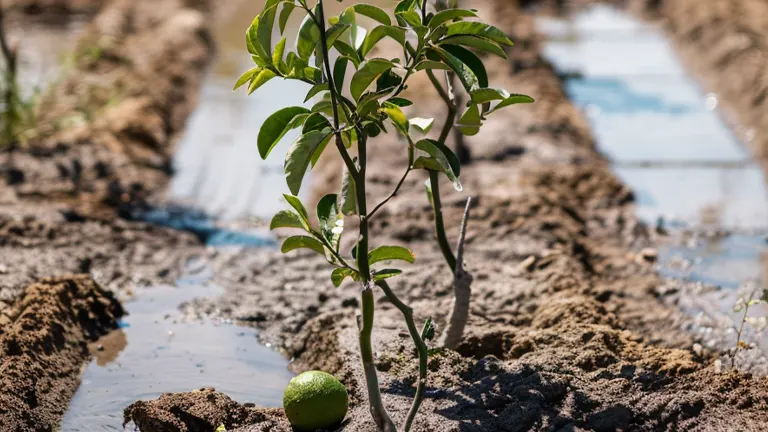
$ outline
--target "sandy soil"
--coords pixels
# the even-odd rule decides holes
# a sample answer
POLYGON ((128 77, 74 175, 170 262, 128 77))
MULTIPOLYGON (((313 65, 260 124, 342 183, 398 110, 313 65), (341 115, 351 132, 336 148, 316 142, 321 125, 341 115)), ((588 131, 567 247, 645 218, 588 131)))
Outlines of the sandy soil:
MULTIPOLYGON (((44 98, 37 135, 15 157, 16 167, 23 172, 25 181, 14 186, 0 185, 0 431, 38 431, 55 429, 77 387, 82 366, 90 357, 86 345, 115 327, 122 310, 114 295, 130 296, 133 286, 175 281, 189 255, 200 252, 201 246, 193 235, 119 219, 152 194, 163 190, 167 183, 174 140, 194 106, 203 71, 212 53, 204 16, 207 9, 202 2, 114 0, 97 15, 78 46, 77 62, 62 80, 54 85, 44 98)), ((7 163, 7 153, 0 156, 0 167, 7 163)))
MULTIPOLYGON (((475 198, 468 238, 467 262, 475 277, 471 317, 465 340, 456 352, 443 350, 430 357, 430 385, 415 431, 620 430, 763 430, 768 421, 766 380, 734 372, 717 373, 711 357, 694 354, 690 337, 680 330, 684 320, 677 311, 662 304, 654 292, 662 283, 649 264, 633 253, 652 243, 647 228, 634 219, 632 193, 613 176, 606 162, 597 152, 583 117, 566 99, 559 79, 539 54, 539 47, 530 18, 520 14, 514 1, 476 2, 487 18, 510 33, 517 44, 507 61, 488 59, 493 84, 537 97, 536 105, 519 107, 491 120, 480 135, 470 140, 474 161, 462 173, 465 190, 475 198)), ((221 298, 187 305, 191 313, 221 313, 260 328, 263 341, 275 344, 291 359, 294 371, 321 369, 335 374, 349 388, 353 404, 345 431, 375 431, 365 404, 366 393, 359 364, 355 318, 359 288, 350 284, 333 289, 324 262, 307 255, 280 256, 266 250, 217 255, 214 261, 218 282, 228 290, 221 298)), ((429 208, 423 193, 423 177, 414 176, 387 210, 374 218, 375 245, 395 242, 413 248, 419 260, 393 283, 398 294, 412 305, 419 320, 432 316, 442 326, 451 301, 450 274, 433 239, 429 208)), ((126 419, 133 419, 143 431, 210 431, 221 423, 236 431, 290 431, 279 411, 237 404, 210 389, 136 403, 126 410, 126 419)), ((416 376, 415 354, 398 311, 378 292, 375 348, 385 402, 394 418, 401 421, 408 410, 416 376)), ((370 147, 370 198, 382 198, 395 186, 404 163, 403 142, 383 138, 370 147)), ((329 157, 315 177, 315 195, 333 191, 338 182, 339 160, 329 157)), ((451 232, 456 233, 466 195, 450 192, 445 198, 447 224, 451 232)), ((438 116, 441 108, 434 94, 416 94, 438 116)), ((427 88, 415 82, 411 89, 427 88)))

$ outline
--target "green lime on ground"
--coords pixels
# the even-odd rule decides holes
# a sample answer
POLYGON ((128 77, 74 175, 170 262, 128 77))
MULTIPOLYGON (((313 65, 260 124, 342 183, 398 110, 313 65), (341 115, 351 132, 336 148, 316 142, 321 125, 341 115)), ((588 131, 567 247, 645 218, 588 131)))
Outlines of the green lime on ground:
POLYGON ((293 378, 289 383, 284 393, 283 403, 287 417, 291 424, 295 428, 302 431, 314 431, 318 429, 328 429, 338 425, 342 422, 346 415, 348 407, 348 393, 343 384, 332 375, 321 371, 307 371, 293 378))

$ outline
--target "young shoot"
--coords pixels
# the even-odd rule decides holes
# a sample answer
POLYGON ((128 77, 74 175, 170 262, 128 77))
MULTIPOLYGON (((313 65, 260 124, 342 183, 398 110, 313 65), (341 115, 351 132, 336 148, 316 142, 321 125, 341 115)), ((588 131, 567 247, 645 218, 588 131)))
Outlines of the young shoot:
MULTIPOLYGON (((353 4, 337 16, 326 17, 323 0, 269 0, 246 32, 246 43, 255 65, 236 82, 235 89, 246 86, 249 95, 274 78, 291 79, 307 85, 307 99, 319 99, 311 108, 296 106, 275 111, 263 124, 257 139, 260 156, 266 159, 282 137, 295 128, 301 131, 285 156, 284 169, 290 195, 284 195, 291 209, 278 213, 271 221, 271 229, 292 228, 303 233, 287 238, 281 247, 284 254, 300 248, 313 250, 329 261, 331 282, 338 287, 347 277, 361 286, 361 314, 358 318, 360 350, 372 417, 381 432, 410 431, 422 401, 427 380, 427 346, 425 342, 435 332, 430 318, 419 332, 411 308, 396 296, 387 281, 403 272, 388 265, 394 261, 414 263, 414 253, 400 244, 370 248, 369 220, 402 188, 407 177, 423 171, 430 180, 431 199, 441 222, 439 176, 445 176, 457 190, 461 190, 459 157, 445 144, 457 116, 451 114, 438 140, 427 137, 433 120, 407 116, 402 108, 413 105, 406 92, 409 80, 416 74, 427 73, 453 113, 461 113, 457 130, 467 135, 476 135, 487 116, 513 104, 533 102, 532 98, 489 87, 488 75, 476 51, 506 57, 504 47, 513 45, 504 32, 480 20, 476 11, 456 8, 456 1, 439 1, 433 5, 424 0, 399 0, 392 13, 368 4, 353 4), (371 342, 374 320, 374 289, 379 289, 401 312, 419 354, 419 374, 414 402, 403 424, 397 428, 382 402, 371 342), (372 207, 367 196, 368 145, 373 145, 372 138, 392 131, 402 136, 407 143, 403 148, 408 160, 402 179, 386 199, 372 207), (345 164, 341 193, 324 196, 316 206, 317 224, 311 223, 310 214, 298 196, 306 171, 315 165, 331 142, 345 164), (453 74, 467 96, 466 106, 457 106, 453 97, 443 88, 435 74, 453 74), (350 253, 340 250, 345 215, 359 219, 356 245, 350 253), (394 40, 402 51, 385 57, 373 55, 375 46, 384 39, 394 40), (296 11, 305 15, 297 34, 283 36, 288 20, 296 11), (367 30, 357 23, 360 16, 376 24, 367 30), (296 52, 287 50, 288 38, 296 38, 296 52)), ((451 267, 469 289, 465 272, 445 239, 444 229, 438 226, 438 239, 451 267)), ((462 299, 463 329, 468 311, 468 294, 462 299)), ((460 262, 463 235, 458 254, 460 262)))

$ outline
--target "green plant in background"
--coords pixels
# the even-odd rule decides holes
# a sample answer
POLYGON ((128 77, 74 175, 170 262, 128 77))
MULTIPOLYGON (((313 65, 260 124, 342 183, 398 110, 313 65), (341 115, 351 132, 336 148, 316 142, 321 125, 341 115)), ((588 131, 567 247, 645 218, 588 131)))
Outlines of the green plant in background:
POLYGON ((408 176, 417 171, 426 171, 429 178, 428 189, 435 212, 438 241, 449 265, 466 288, 452 313, 466 316, 448 322, 463 321, 451 331, 461 338, 469 303, 469 284, 461 262, 461 242, 456 258, 447 242, 443 225, 438 177, 443 174, 461 191, 459 158, 445 144, 459 111, 458 130, 467 135, 476 135, 488 115, 513 104, 533 102, 530 97, 489 87, 488 76, 481 60, 472 50, 505 56, 503 47, 513 45, 502 31, 479 20, 476 11, 456 8, 455 0, 431 5, 425 0, 402 0, 394 7, 394 19, 384 10, 368 4, 351 5, 339 16, 326 18, 322 0, 310 5, 307 0, 268 0, 262 13, 256 17, 246 34, 247 46, 255 65, 237 81, 235 88, 247 85, 249 95, 273 78, 293 79, 310 85, 307 98, 322 97, 312 108, 296 106, 279 110, 266 120, 259 133, 258 146, 261 157, 266 158, 281 138, 293 128, 302 131, 286 154, 284 168, 291 195, 284 196, 293 210, 278 213, 271 222, 271 228, 292 228, 303 230, 304 234, 287 238, 282 245, 283 253, 306 247, 325 257, 334 268, 330 275, 336 287, 349 277, 362 286, 361 315, 358 319, 360 348, 372 416, 379 429, 386 432, 398 431, 382 402, 371 343, 374 320, 374 290, 377 286, 401 312, 419 354, 419 377, 414 401, 401 430, 409 431, 422 401, 427 377, 427 340, 434 332, 430 318, 418 331, 411 309, 395 295, 386 280, 403 273, 398 269, 380 267, 384 262, 395 261, 415 262, 415 255, 403 246, 382 246, 370 250, 369 224, 372 217, 400 190, 408 176), (366 189, 367 151, 371 139, 387 131, 391 127, 404 138, 408 161, 404 175, 390 196, 369 211, 366 189), (318 227, 312 225, 308 211, 297 196, 306 171, 315 164, 332 141, 345 165, 341 193, 324 196, 317 206, 318 227), (427 138, 433 119, 408 118, 401 108, 413 105, 403 94, 411 77, 420 72, 426 72, 449 107, 449 115, 439 139, 427 138), (305 13, 296 41, 296 52, 286 52, 287 37, 272 41, 275 24, 282 34, 291 15, 296 9, 305 13), (465 108, 457 106, 450 90, 443 89, 435 73, 454 73, 469 98, 465 108), (356 245, 349 256, 340 250, 345 216, 356 216, 359 223, 356 245), (372 49, 384 38, 394 40, 403 50, 400 58, 373 57, 372 49), (357 16, 364 16, 377 24, 368 31, 357 24, 357 16))
POLYGON ((17 129, 23 120, 24 107, 21 101, 17 79, 18 65, 18 46, 11 46, 6 35, 4 9, 0 3, 0 48, 4 62, 2 72, 2 82, 0 82, 0 91, 2 91, 3 114, 0 148, 8 153, 8 164, 4 169, 7 178, 10 182, 13 168, 13 155, 18 145, 17 140, 17 129))

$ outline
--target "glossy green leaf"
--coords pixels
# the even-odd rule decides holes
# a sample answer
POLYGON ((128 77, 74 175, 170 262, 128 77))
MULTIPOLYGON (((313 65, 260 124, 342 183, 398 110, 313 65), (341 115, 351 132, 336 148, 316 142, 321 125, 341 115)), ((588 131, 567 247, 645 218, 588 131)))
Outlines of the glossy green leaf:
POLYGON ((378 281, 398 276, 398 275, 402 274, 402 271, 397 269, 383 269, 385 270, 378 271, 374 273, 373 278, 374 281, 378 281))
POLYGON ((264 69, 257 75, 251 80, 248 90, 248 94, 251 94, 263 85, 275 77, 276 75, 272 70, 264 69))
POLYGON ((360 54, 363 58, 370 52, 379 41, 386 37, 388 37, 398 42, 403 47, 405 43, 406 30, 402 28, 388 25, 381 25, 376 27, 368 33, 360 49, 360 54))
POLYGON ((459 59, 449 52, 441 47, 432 47, 431 49, 454 71, 464 87, 469 92, 480 87, 479 85, 478 78, 469 66, 464 63, 459 59))
POLYGON ((357 214, 357 198, 355 182, 348 170, 345 169, 342 179, 342 185, 340 197, 340 207, 343 214, 348 216, 357 214))
POLYGON ((258 42, 261 46, 266 54, 265 60, 272 58, 272 36, 278 5, 281 0, 267 0, 264 10, 259 16, 259 22, 257 34, 258 42))
POLYGON ((273 53, 272 54, 272 63, 275 67, 279 66, 283 59, 286 44, 287 40, 286 38, 282 38, 276 45, 273 53))
POLYGON ((309 236, 292 236, 285 240, 281 248, 281 253, 287 253, 298 249, 305 248, 310 249, 322 255, 325 255, 325 249, 321 242, 309 236))
POLYGON ((456 190, 460 191, 463 189, 459 180, 460 170, 460 164, 456 155, 445 145, 437 141, 428 139, 424 139, 416 142, 416 148, 427 153, 431 157, 419 157, 414 163, 414 167, 443 172, 452 182, 456 190))
POLYGON ((341 94, 346 76, 347 67, 350 60, 347 56, 341 56, 336 59, 333 70, 333 78, 336 89, 339 94, 341 94))
POLYGON ((305 98, 304 103, 308 101, 318 94, 324 91, 328 91, 329 87, 328 83, 321 83, 313 86, 307 94, 305 98))
POLYGON ((329 29, 327 30, 326 35, 326 41, 329 47, 334 45, 336 41, 340 38, 341 35, 351 27, 349 24, 338 23, 334 25, 329 29))
POLYGON ((407 118, 400 108, 400 107, 396 105, 389 102, 384 102, 381 107, 381 111, 387 114, 387 115, 399 131, 407 136, 409 129, 409 122, 407 118))
POLYGON ((248 71, 243 74, 238 80, 234 86, 233 91, 241 87, 250 81, 261 71, 261 67, 254 67, 248 71))
MULTIPOLYGON (((463 47, 456 45, 442 45, 441 47, 443 48, 460 61, 471 69, 473 73, 477 78, 479 87, 484 88, 488 87, 489 83, 488 75, 485 67, 481 59, 478 58, 475 54, 463 47)), ((467 89, 468 93, 471 90, 467 89)))
POLYGON ((331 125, 328 119, 322 114, 318 112, 312 112, 308 117, 305 122, 302 131, 302 135, 312 131, 317 131, 322 130, 326 128, 331 128, 331 125))
POLYGON ((405 24, 413 28, 421 27, 421 19, 420 14, 413 10, 408 10, 401 12, 396 12, 395 15, 398 20, 401 24, 405 24))
POLYGON ((398 260, 405 261, 412 264, 415 260, 415 256, 414 253, 405 247, 397 246, 381 246, 371 251, 368 256, 370 265, 383 261, 398 260))
POLYGON ((300 216, 293 212, 286 210, 277 213, 272 219, 270 225, 270 231, 279 228, 298 228, 302 229, 309 230, 308 224, 301 219, 300 216))
POLYGON ((300 191, 303 179, 310 164, 312 156, 315 151, 331 134, 331 130, 324 130, 320 131, 313 131, 299 137, 292 145, 287 153, 284 168, 287 184, 292 194, 297 195, 300 191))
POLYGON ((296 6, 293 2, 283 2, 283 8, 280 13, 279 18, 279 26, 280 34, 284 34, 286 26, 289 19, 296 6))
POLYGON ((413 105, 413 104, 410 100, 403 98, 399 97, 395 97, 388 100, 388 102, 392 103, 400 107, 407 107, 413 105))
POLYGON ((338 205, 338 196, 335 194, 327 194, 318 202, 317 209, 317 214, 321 233, 335 249, 339 239, 343 231, 344 225, 343 215, 339 212, 338 205))
POLYGON ((288 107, 278 111, 273 114, 263 123, 258 136, 258 147, 259 153, 262 159, 266 159, 275 146, 285 135, 288 131, 296 127, 294 123, 294 119, 301 114, 306 114, 310 112, 308 109, 301 107, 288 107))
POLYGON ((480 51, 491 53, 505 59, 507 58, 506 52, 497 43, 474 36, 454 36, 441 40, 439 44, 461 45, 467 47, 473 48, 480 51))
POLYGON ((337 268, 332 272, 331 279, 335 287, 339 287, 345 279, 349 277, 356 281, 359 280, 359 274, 357 271, 347 268, 337 268))
POLYGON ((461 117, 457 125, 458 129, 465 135, 470 136, 476 135, 479 131, 482 124, 482 117, 480 113, 479 105, 472 104, 461 117))
POLYGON ((536 101, 529 96, 520 94, 512 94, 503 100, 489 111, 488 114, 490 114, 508 106, 516 104, 526 104, 533 103, 536 101))
POLYGON ((388 60, 375 58, 367 61, 362 64, 357 72, 353 76, 350 86, 350 90, 352 95, 355 100, 359 100, 361 96, 370 85, 383 73, 393 68, 395 64, 388 60))
POLYGON ((476 13, 470 10, 462 9, 447 9, 439 12, 432 17, 428 24, 430 28, 434 30, 436 28, 442 24, 446 23, 446 22, 462 18, 477 17, 476 13))
POLYGON ((417 71, 428 70, 453 70, 449 66, 444 63, 439 61, 427 60, 423 60, 417 64, 416 69, 417 71))
POLYGON ((298 214, 303 221, 309 224, 309 214, 299 198, 293 195, 283 194, 284 199, 287 201, 290 206, 296 210, 298 214))
POLYGON ((387 12, 375 6, 367 4, 359 4, 352 6, 357 14, 366 16, 377 21, 382 24, 387 25, 392 25, 391 20, 387 12))
POLYGON ((329 134, 325 140, 320 143, 312 154, 311 159, 311 167, 314 168, 333 137, 333 134, 329 134))
POLYGON ((452 23, 447 25, 445 37, 449 37, 457 35, 467 35, 480 37, 504 45, 512 46, 513 44, 504 32, 495 27, 485 23, 473 21, 463 21, 461 22, 452 23))
MULTIPOLYGON (((308 14, 302 22, 300 26, 296 45, 299 56, 304 59, 309 59, 314 51, 321 36, 319 29, 316 24, 308 14)), ((318 7, 316 6, 313 13, 317 15, 318 13, 318 7)))

